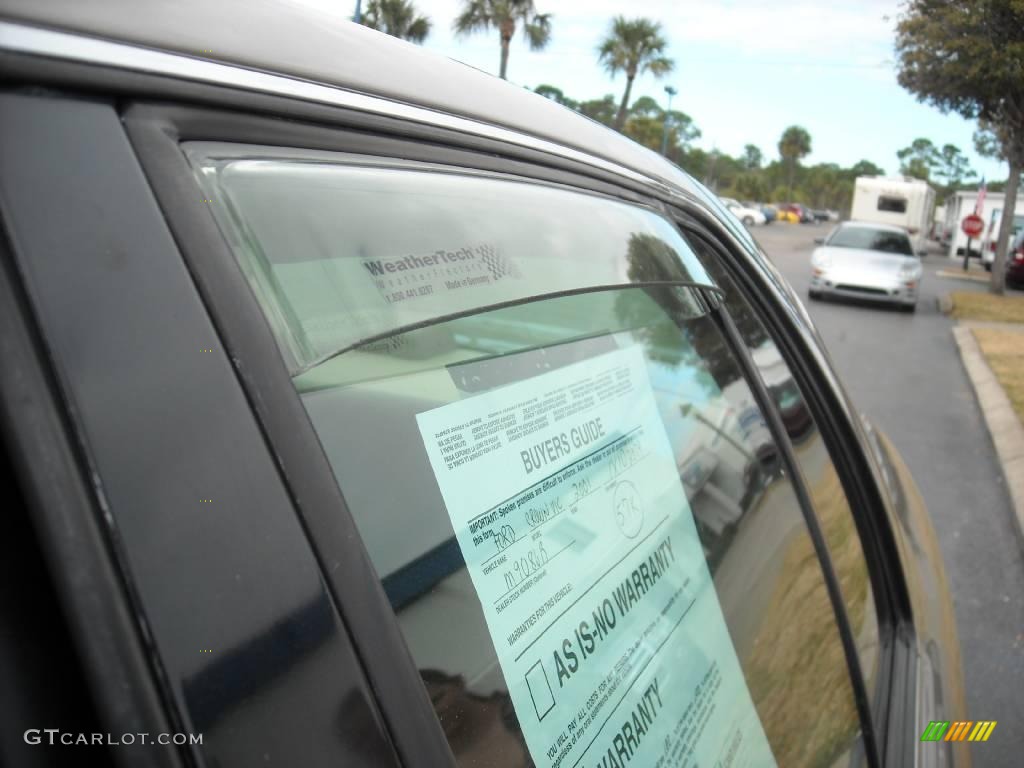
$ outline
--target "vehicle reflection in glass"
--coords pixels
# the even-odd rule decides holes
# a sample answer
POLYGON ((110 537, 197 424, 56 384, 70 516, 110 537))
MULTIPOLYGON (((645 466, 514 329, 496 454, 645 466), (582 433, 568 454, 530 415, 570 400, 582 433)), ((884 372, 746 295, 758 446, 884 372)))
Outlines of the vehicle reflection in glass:
POLYGON ((738 290, 734 282, 708 244, 696 237, 692 243, 709 272, 724 291, 728 311, 776 407, 794 449, 794 455, 811 499, 811 503, 827 547, 849 620, 867 693, 873 699, 876 692, 879 663, 879 627, 874 597, 861 541, 847 497, 824 440, 808 409, 805 399, 787 364, 759 318, 738 290))

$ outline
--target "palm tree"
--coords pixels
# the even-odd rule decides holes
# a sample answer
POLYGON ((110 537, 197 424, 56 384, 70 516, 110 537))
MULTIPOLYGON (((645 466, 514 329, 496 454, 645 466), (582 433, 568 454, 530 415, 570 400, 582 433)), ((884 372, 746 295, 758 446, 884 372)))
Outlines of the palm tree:
POLYGON ((521 22, 528 44, 532 50, 541 50, 549 43, 551 34, 551 14, 538 14, 535 8, 533 0, 462 0, 462 12, 456 17, 453 28, 457 35, 466 35, 479 31, 488 31, 494 27, 499 31, 501 48, 500 69, 500 78, 506 79, 510 43, 515 32, 517 23, 521 22))
POLYGON ((387 34, 416 43, 422 43, 429 34, 432 23, 427 15, 419 15, 411 0, 370 0, 361 21, 364 25, 387 34))
POLYGON ((632 86, 636 76, 649 72, 659 78, 674 69, 674 61, 663 54, 668 44, 661 33, 661 23, 641 18, 630 20, 618 15, 612 21, 610 30, 598 48, 599 60, 612 78, 620 72, 626 72, 627 84, 613 126, 621 131, 625 121, 632 86))
POLYGON ((803 127, 794 125, 786 128, 778 144, 778 149, 783 161, 788 165, 787 202, 791 200, 795 169, 797 162, 811 152, 811 138, 809 134, 803 127))

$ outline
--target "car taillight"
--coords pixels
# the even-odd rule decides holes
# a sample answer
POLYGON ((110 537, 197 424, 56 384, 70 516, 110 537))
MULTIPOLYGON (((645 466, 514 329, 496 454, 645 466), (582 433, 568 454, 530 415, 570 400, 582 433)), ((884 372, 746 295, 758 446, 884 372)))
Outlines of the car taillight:
POLYGON ((1024 250, 1019 250, 1014 253, 1014 257, 1013 259, 1015 263, 1020 264, 1024 264, 1024 250))
POLYGON ((989 250, 995 252, 996 248, 996 242, 994 241, 990 241, 989 244, 989 250))

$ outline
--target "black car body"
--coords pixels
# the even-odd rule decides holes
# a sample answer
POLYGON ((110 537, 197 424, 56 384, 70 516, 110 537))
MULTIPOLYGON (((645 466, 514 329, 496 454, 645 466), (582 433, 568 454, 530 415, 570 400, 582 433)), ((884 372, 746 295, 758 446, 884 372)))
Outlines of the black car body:
MULTIPOLYGON (((1016 232, 1010 238, 1007 249, 1005 277, 1007 285, 1016 288, 1024 287, 1024 233, 1016 232)), ((986 269, 991 269, 991 263, 986 263, 986 269)))
POLYGON ((1024 249, 1017 249, 1007 255, 1008 262, 1006 270, 1006 282, 1013 287, 1018 288, 1024 287, 1024 249))
POLYGON ((680 762, 686 750, 727 762, 745 753, 753 764, 969 765, 965 744, 919 740, 929 721, 966 720, 957 635, 940 553, 923 500, 894 448, 849 404, 803 307, 742 225, 687 174, 625 138, 522 89, 331 16, 270 4, 5 2, 0 17, 0 211, 1 413, 3 454, 16 494, 2 539, 4 712, 0 756, 8 765, 245 766, 506 766, 680 762))

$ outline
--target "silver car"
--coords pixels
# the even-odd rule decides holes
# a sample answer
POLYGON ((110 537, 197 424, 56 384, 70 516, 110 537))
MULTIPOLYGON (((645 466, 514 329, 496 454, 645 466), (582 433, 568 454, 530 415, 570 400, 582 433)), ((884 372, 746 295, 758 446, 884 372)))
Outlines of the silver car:
POLYGON ((815 240, 821 245, 812 254, 809 293, 810 299, 818 299, 828 296, 839 296, 894 304, 909 312, 915 311, 923 269, 906 231, 895 226, 857 222, 846 222, 836 227, 827 238, 815 240))

